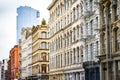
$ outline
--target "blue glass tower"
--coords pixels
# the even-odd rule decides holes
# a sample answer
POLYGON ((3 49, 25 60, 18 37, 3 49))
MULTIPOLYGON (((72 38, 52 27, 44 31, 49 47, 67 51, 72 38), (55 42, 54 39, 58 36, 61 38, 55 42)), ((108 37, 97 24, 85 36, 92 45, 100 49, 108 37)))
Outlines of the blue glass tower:
POLYGON ((32 27, 34 25, 38 25, 40 22, 40 18, 39 20, 40 15, 39 11, 30 7, 26 6, 21 6, 17 8, 17 43, 20 38, 21 33, 21 29, 24 27, 32 27))

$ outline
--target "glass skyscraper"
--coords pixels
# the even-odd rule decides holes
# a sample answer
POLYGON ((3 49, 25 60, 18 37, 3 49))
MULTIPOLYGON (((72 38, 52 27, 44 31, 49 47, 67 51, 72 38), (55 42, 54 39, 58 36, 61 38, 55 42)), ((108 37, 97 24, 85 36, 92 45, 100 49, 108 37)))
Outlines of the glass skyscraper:
POLYGON ((31 26, 40 24, 40 12, 37 10, 27 6, 21 6, 17 8, 17 43, 20 38, 21 33, 21 29, 24 27, 33 27, 31 26))

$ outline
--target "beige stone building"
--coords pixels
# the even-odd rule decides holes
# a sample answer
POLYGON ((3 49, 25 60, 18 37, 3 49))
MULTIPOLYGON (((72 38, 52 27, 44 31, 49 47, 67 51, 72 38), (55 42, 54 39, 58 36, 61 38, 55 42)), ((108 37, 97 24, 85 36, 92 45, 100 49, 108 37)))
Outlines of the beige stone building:
POLYGON ((100 60, 100 80, 120 80, 120 54, 119 56, 120 52, 120 0, 99 0, 100 10, 100 44, 101 42, 100 47, 101 50, 99 58, 100 60))
POLYGON ((49 79, 48 75, 49 67, 49 47, 48 44, 49 46, 48 32, 49 34, 48 30, 48 26, 44 25, 36 25, 38 26, 33 26, 32 29, 32 80, 39 80, 43 79, 47 80, 49 79))
POLYGON ((82 15, 84 11, 83 6, 84 6, 83 4, 84 0, 52 0, 52 2, 48 7, 48 8, 50 15, 49 25, 50 37, 50 65, 49 80, 83 80, 85 79, 84 74, 84 70, 82 66, 83 59, 84 55, 83 55, 85 51, 84 50, 84 42, 80 40, 83 36, 85 32, 84 31, 86 30, 83 30, 85 25, 84 20, 82 15))

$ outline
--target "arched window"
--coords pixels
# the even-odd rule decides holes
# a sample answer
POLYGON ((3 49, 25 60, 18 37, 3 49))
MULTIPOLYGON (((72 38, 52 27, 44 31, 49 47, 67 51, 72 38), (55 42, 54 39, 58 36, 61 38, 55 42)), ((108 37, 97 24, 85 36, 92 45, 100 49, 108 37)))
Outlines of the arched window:
POLYGON ((79 26, 77 24, 77 37, 79 37, 79 26))
POLYGON ((83 12, 83 8, 82 4, 80 4, 80 9, 82 15, 83 12))
POLYGON ((47 43, 46 42, 42 42, 41 45, 41 46, 42 49, 46 49, 47 47, 47 43))
POLYGON ((72 15, 73 15, 71 11, 70 18, 70 22, 74 21, 73 20, 72 15))
POLYGON ((42 73, 47 73, 47 65, 46 64, 42 64, 41 66, 42 70, 42 73))
POLYGON ((79 17, 79 5, 77 5, 77 20, 79 17))
POLYGON ((66 39, 66 35, 65 34, 64 41, 64 45, 66 48, 66 43, 67 43, 66 39))
POLYGON ((98 41, 96 41, 96 56, 98 56, 98 52, 100 52, 98 50, 99 46, 98 41))
POLYGON ((83 37, 83 27, 81 25, 81 37, 83 37))
POLYGON ((61 49, 62 47, 62 43, 63 43, 62 39, 63 39, 61 35, 61 49))
POLYGON ((75 8, 73 8, 73 20, 75 20, 76 19, 75 8))
POLYGON ((66 55, 67 57, 66 52, 64 57, 65 61, 65 66, 67 61, 66 59, 66 55))
POLYGON ((94 56, 93 52, 94 54, 93 50, 93 46, 94 48, 93 43, 91 43, 90 46, 90 60, 93 60, 93 54, 94 56))
POLYGON ((83 45, 82 47, 81 45, 80 50, 81 62, 83 62, 83 45))
POLYGON ((90 23, 90 32, 92 36, 93 34, 93 20, 91 20, 90 23))
POLYGON ((86 45, 86 59, 88 62, 88 45, 86 45))
POLYGON ((70 46, 72 43, 72 31, 70 31, 70 46))
POLYGON ((86 35, 88 35, 88 23, 86 23, 86 35))
POLYGON ((113 3, 114 10, 115 14, 115 20, 118 20, 119 11, 118 4, 118 0, 114 0, 113 3))
POLYGON ((45 32, 41 32, 41 36, 42 38, 46 38, 47 37, 47 33, 45 32))
POLYGON ((67 15, 67 24, 69 24, 69 15, 67 15))
POLYGON ((67 63, 69 66, 69 52, 67 52, 67 63))
POLYGON ((72 57, 73 59, 72 55, 72 51, 70 51, 70 64, 72 64, 72 57))
POLYGON ((69 32, 67 35, 67 46, 69 46, 69 32))
POLYGON ((119 31, 118 27, 115 31, 115 50, 118 51, 120 50, 120 46, 119 35, 119 31))
POLYGON ((79 53, 79 47, 77 47, 77 62, 79 63, 80 56, 79 53))
POLYGON ((76 63, 76 56, 75 47, 73 50, 74 59, 74 63, 76 63))
POLYGON ((42 53, 41 56, 41 57, 43 61, 47 61, 47 54, 46 53, 42 53))
POLYGON ((90 0, 90 4, 89 2, 90 6, 90 11, 94 10, 93 9, 93 0, 90 0))
POLYGON ((73 41, 75 41, 75 27, 73 30, 73 41))

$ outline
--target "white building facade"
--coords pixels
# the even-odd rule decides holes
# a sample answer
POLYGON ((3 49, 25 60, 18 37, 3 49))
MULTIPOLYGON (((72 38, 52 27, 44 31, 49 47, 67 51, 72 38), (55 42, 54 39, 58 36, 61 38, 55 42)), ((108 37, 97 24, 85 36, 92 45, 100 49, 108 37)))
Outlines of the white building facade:
POLYGON ((100 36, 99 29, 100 31, 99 22, 100 24, 99 17, 100 17, 99 12, 99 5, 98 0, 84 0, 83 2, 84 8, 84 12, 83 14, 85 23, 84 30, 84 34, 86 35, 84 35, 82 40, 84 43, 85 54, 83 55, 85 55, 83 63, 83 65, 85 72, 85 80, 100 80, 100 76, 99 65, 99 61, 97 57, 100 53, 100 36))
POLYGON ((51 4, 48 7, 48 8, 50 15, 49 25, 50 35, 50 80, 88 80, 89 77, 89 80, 99 80, 99 74, 97 74, 95 73, 99 73, 99 65, 98 60, 96 57, 99 53, 99 23, 99 11, 98 4, 97 0, 53 0, 51 4), (94 72, 94 74, 90 73, 89 74, 90 70, 93 70, 94 68, 96 72, 94 72), (95 66, 91 68, 90 68, 91 66, 95 66))
POLYGON ((21 48, 20 52, 21 50, 20 55, 20 71, 21 73, 20 74, 22 79, 28 79, 28 77, 32 75, 32 69, 31 65, 32 61, 32 43, 31 45, 32 41, 31 30, 31 28, 23 28, 21 34, 21 48))
POLYGON ((8 70, 8 63, 7 65, 8 59, 3 59, 1 63, 0 64, 0 79, 2 80, 6 80, 7 79, 7 75, 6 71, 8 70))
POLYGON ((50 19, 49 23, 50 35, 50 80, 85 80, 85 74, 84 70, 82 66, 85 55, 85 48, 84 44, 86 44, 81 40, 84 36, 86 31, 84 30, 85 28, 85 22, 83 14, 84 13, 84 9, 85 5, 83 4, 84 0, 53 0, 53 2, 49 5, 48 9, 50 12, 50 19))

